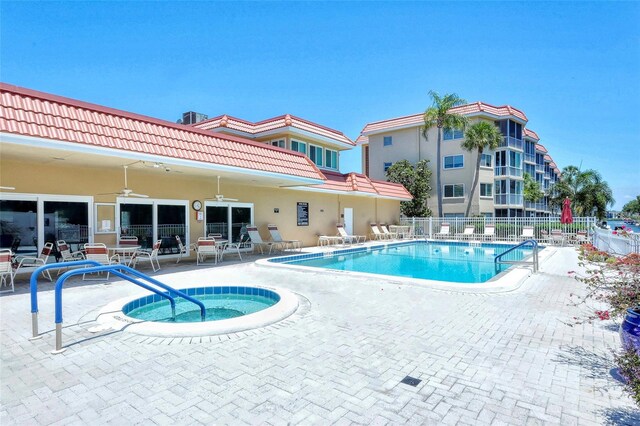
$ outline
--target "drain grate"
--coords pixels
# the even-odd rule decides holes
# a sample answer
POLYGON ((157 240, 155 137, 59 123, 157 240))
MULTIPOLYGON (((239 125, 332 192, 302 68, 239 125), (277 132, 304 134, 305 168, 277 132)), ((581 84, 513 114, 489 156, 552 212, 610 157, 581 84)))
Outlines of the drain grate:
POLYGON ((406 376, 405 378, 401 380, 401 384, 402 383, 415 387, 421 382, 421 380, 410 376, 406 376))

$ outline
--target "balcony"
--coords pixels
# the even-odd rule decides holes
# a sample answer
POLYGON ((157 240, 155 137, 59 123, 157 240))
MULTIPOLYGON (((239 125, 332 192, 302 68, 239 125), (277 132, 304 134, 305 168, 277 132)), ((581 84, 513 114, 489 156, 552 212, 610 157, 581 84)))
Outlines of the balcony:
POLYGON ((502 144, 501 142, 500 147, 507 147, 515 149, 522 151, 523 149, 523 140, 508 136, 504 136, 503 139, 502 144))
POLYGON ((495 205, 508 206, 514 206, 523 207, 523 195, 519 194, 496 194, 494 197, 494 201, 495 205))
POLYGON ((551 179, 550 173, 549 172, 545 172, 544 175, 544 179, 551 179))
POLYGON ((522 169, 517 167, 505 166, 496 166, 494 169, 494 176, 516 177, 522 177, 522 169))
POLYGON ((539 173, 544 173, 545 169, 544 165, 542 164, 536 164, 536 172, 539 173))
POLYGON ((531 154, 525 153, 524 156, 524 160, 525 162, 535 164, 536 160, 535 159, 535 154, 531 154))

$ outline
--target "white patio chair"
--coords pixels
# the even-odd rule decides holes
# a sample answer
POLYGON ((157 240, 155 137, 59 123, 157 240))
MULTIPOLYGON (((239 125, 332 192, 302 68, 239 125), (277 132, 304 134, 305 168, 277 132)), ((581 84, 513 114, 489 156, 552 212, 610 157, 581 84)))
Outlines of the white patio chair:
MULTIPOLYGON (((176 264, 180 262, 183 256, 187 254, 187 247, 183 244, 181 239, 179 235, 176 235, 175 237, 179 252, 178 253, 179 256, 176 262, 176 264)), ((196 248, 194 244, 192 244, 192 248, 196 248)))
POLYGON ((239 260, 242 261, 242 258, 240 250, 243 246, 245 244, 249 241, 249 235, 245 233, 241 233, 237 242, 232 242, 230 241, 224 244, 222 250, 220 254, 220 259, 223 260, 224 254, 228 252, 233 252, 233 254, 237 254, 239 256, 239 260))
POLYGON ((12 262, 12 251, 8 249, 2 249, 0 252, 0 287, 8 287, 10 282, 11 289, 4 290, 0 291, 0 293, 10 292, 14 292, 14 275, 15 275, 12 262))
MULTIPOLYGON (((19 257, 16 259, 18 262, 18 266, 16 270, 16 275, 22 269, 32 268, 36 268, 47 264, 49 257, 53 250, 53 243, 49 242, 45 243, 41 252, 38 257, 19 257)), ((42 272, 51 282, 53 281, 49 270, 42 272)))
POLYGON ((364 243, 366 240, 366 236, 362 235, 349 235, 346 230, 342 224, 338 224, 336 225, 338 232, 339 235, 342 239, 345 244, 348 240, 350 244, 351 243, 355 242, 354 241, 358 244, 360 243, 364 243))
POLYGON ((579 245, 582 244, 589 242, 588 236, 588 232, 585 230, 580 230, 582 231, 577 231, 575 237, 575 243, 579 245))
MULTIPOLYGON (((91 260, 99 263, 106 266, 120 263, 120 257, 117 253, 112 256, 109 256, 109 251, 105 244, 101 243, 86 243, 84 246, 85 256, 87 260, 91 260)), ((100 278, 90 279, 86 279, 86 274, 83 274, 83 280, 100 280, 100 278)), ((108 270, 106 278, 108 281, 110 274, 108 270)))
POLYGON ((565 245, 564 244, 564 236, 561 230, 559 229, 555 229, 551 230, 550 238, 550 242, 553 244, 558 244, 561 246, 565 245))
POLYGON ((285 245, 281 242, 270 241, 268 242, 263 241, 261 237, 257 227, 253 226, 247 226, 247 232, 254 247, 259 247, 261 254, 264 254, 263 249, 264 245, 265 246, 269 247, 269 255, 274 248, 282 250, 285 245))
POLYGON ((388 239, 388 236, 382 232, 380 230, 377 225, 378 224, 372 223, 370 224, 371 234, 371 239, 374 240, 384 240, 388 239))
POLYGON ((470 240, 475 234, 475 226, 473 225, 465 225, 465 227, 463 233, 458 233, 455 235, 457 239, 466 240, 470 240))
POLYGON ((379 228, 386 237, 388 239, 396 239, 398 236, 397 232, 390 232, 386 224, 381 224, 380 223, 379 228))
POLYGON ((484 233, 482 234, 481 235, 483 240, 487 240, 492 241, 495 239, 495 225, 491 224, 487 224, 484 229, 484 233))
POLYGON ((213 257, 216 265, 219 257, 220 250, 220 246, 216 244, 215 239, 211 238, 203 237, 199 237, 196 246, 197 261, 197 265, 205 261, 207 257, 213 257))
POLYGON ((153 272, 160 270, 160 266, 158 256, 160 248, 162 243, 162 239, 160 239, 155 242, 151 251, 138 249, 133 255, 129 267, 135 268, 139 262, 148 262, 152 265, 153 272))
POLYGON ((532 226, 523 226, 522 231, 522 233, 519 238, 519 241, 524 241, 530 239, 535 239, 534 231, 534 227, 532 226))
MULTIPOLYGON (((56 243, 57 249, 61 256, 61 263, 75 261, 84 260, 85 258, 84 254, 80 251, 73 253, 71 252, 70 245, 63 240, 57 240, 56 243)), ((59 268, 58 271, 58 275, 60 275, 63 269, 66 270, 69 268, 59 268)))
POLYGON ((276 224, 268 224, 267 227, 270 233, 272 241, 276 243, 282 243, 285 250, 290 246, 293 250, 297 249, 301 252, 301 247, 302 242, 299 240, 284 240, 281 235, 276 224))
POLYGON ((450 231, 450 224, 445 222, 444 222, 442 223, 441 224, 440 230, 439 232, 434 234, 435 239, 436 238, 446 238, 451 236, 450 231))
MULTIPOLYGON (((133 246, 139 246, 139 240, 137 236, 133 236, 121 235, 118 241, 118 245, 122 247, 133 246)), ((132 261, 135 250, 130 252, 121 252, 120 257, 120 262, 126 265, 130 265, 132 261)))

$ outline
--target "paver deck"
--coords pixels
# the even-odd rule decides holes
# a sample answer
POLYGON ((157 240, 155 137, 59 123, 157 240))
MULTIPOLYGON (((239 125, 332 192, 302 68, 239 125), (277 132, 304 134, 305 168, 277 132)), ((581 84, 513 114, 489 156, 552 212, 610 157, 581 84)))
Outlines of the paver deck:
POLYGON ((68 349, 62 355, 50 355, 54 345, 52 284, 41 284, 40 325, 44 338, 30 342, 29 298, 23 284, 17 293, 0 297, 1 317, 0 423, 5 424, 189 424, 193 423, 218 424, 519 424, 640 424, 640 415, 610 372, 613 367, 611 349, 619 346, 616 328, 611 321, 571 327, 566 324, 578 311, 567 304, 569 293, 581 291, 581 284, 567 276, 568 269, 578 270, 574 249, 558 249, 517 291, 497 294, 470 294, 326 273, 272 270, 249 263, 187 270, 164 267, 160 279, 171 285, 256 284, 285 287, 301 295, 301 308, 288 319, 265 328, 231 335, 197 338, 149 338, 125 332, 90 334, 98 310, 113 299, 140 292, 134 285, 114 280, 108 284, 70 284, 63 296, 65 326, 63 340, 68 349), (415 387, 399 383, 407 374, 422 381, 415 387))

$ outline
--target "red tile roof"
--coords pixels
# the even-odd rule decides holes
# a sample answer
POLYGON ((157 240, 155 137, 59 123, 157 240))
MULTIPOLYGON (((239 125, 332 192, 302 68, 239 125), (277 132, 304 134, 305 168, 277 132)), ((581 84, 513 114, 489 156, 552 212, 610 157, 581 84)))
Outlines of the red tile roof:
MULTIPOLYGON (((524 121, 528 121, 526 115, 521 111, 508 105, 500 106, 495 106, 482 102, 474 102, 476 103, 467 104, 451 108, 448 112, 466 115, 475 115, 479 113, 485 113, 489 115, 503 117, 514 116, 524 121)), ((365 134, 390 129, 406 127, 411 127, 422 124, 424 113, 420 113, 411 115, 395 118, 369 123, 364 127, 361 133, 365 134)))
POLYGON ((355 142, 356 142, 357 145, 361 145, 369 143, 369 139, 367 136, 360 134, 362 135, 359 135, 355 142))
POLYGON ((318 168, 304 155, 237 137, 218 134, 132 113, 0 83, 0 131, 15 134, 75 143, 182 159, 314 179, 325 179, 318 168))
POLYGON ((381 196, 406 200, 410 200, 413 198, 409 192, 402 185, 384 181, 373 180, 362 174, 354 173, 342 174, 335 172, 323 171, 327 179, 324 184, 310 186, 313 188, 325 189, 334 191, 355 192, 381 196))
POLYGON ((536 144, 535 147, 536 151, 539 151, 543 153, 547 153, 548 152, 546 148, 541 144, 536 144))
POLYGON ((282 129, 290 127, 316 134, 350 146, 355 146, 355 143, 352 141, 341 132, 303 119, 289 114, 280 116, 254 123, 227 115, 223 115, 216 117, 194 124, 193 127, 209 130, 213 130, 222 131, 226 128, 242 132, 254 136, 258 135, 263 132, 271 131, 277 129, 282 129))
POLYGON ((524 132, 525 137, 528 137, 537 141, 541 140, 540 139, 535 131, 526 128, 525 127, 524 132))

